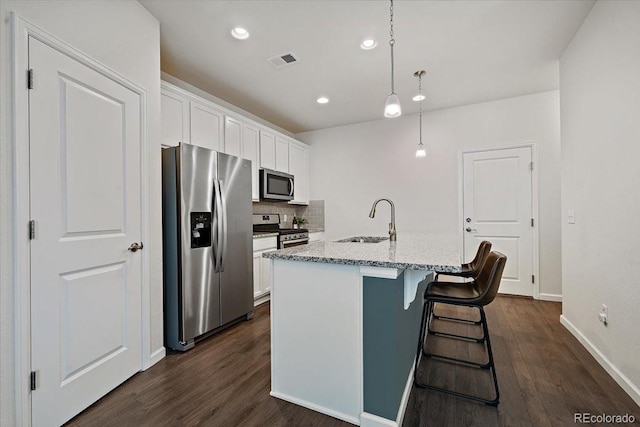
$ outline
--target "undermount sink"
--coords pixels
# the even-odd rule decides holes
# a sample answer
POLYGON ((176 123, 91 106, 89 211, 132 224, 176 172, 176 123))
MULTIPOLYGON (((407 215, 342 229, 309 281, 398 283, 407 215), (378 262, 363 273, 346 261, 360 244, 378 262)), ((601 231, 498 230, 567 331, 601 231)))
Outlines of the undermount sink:
POLYGON ((356 237, 352 237, 336 241, 336 242, 343 243, 378 243, 389 239, 389 237, 366 236, 354 236, 356 237))

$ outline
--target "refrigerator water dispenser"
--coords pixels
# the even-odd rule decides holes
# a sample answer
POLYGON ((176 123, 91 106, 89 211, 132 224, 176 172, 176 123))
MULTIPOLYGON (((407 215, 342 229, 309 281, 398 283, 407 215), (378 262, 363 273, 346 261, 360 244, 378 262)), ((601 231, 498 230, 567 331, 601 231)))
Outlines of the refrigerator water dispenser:
POLYGON ((211 212, 190 212, 191 238, 191 247, 192 249, 196 248, 211 247, 212 243, 212 236, 211 232, 212 220, 212 216, 211 212))

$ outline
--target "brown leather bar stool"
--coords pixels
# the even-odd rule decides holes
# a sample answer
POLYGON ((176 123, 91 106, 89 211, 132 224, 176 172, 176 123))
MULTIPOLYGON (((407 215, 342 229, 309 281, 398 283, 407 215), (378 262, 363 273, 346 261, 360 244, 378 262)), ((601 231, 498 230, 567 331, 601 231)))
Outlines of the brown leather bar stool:
MULTIPOLYGON (((491 250, 492 244, 491 242, 485 240, 480 243, 474 259, 470 263, 462 264, 461 272, 455 273, 447 273, 437 274, 435 280, 439 282, 450 282, 462 285, 473 285, 472 281, 479 274, 491 250)), ((433 317, 442 320, 454 321, 478 325, 480 324, 480 319, 476 320, 444 316, 436 314, 434 307, 433 317)))
POLYGON ((414 384, 418 387, 434 390, 469 399, 496 407, 499 402, 499 391, 490 339, 484 307, 493 301, 498 290, 507 259, 505 255, 497 252, 490 252, 484 265, 475 280, 469 285, 462 286, 458 283, 433 282, 428 285, 424 295, 425 301, 419 338, 416 355, 416 367, 414 371, 414 384), (488 399, 426 384, 418 381, 418 369, 423 356, 483 369, 489 369, 492 374, 495 391, 495 398, 488 399), (482 339, 448 333, 432 331, 429 325, 432 317, 434 302, 459 306, 476 307, 480 310, 480 321, 483 331, 482 339), (426 338, 430 335, 436 335, 448 338, 477 341, 485 343, 488 355, 488 361, 483 363, 425 352, 426 338))
MULTIPOLYGON (((461 271, 456 273, 440 273, 436 275, 436 281, 446 281, 446 276, 452 276, 460 278, 475 278, 479 273, 482 268, 487 257, 491 250, 492 243, 486 240, 479 243, 478 249, 474 258, 472 261, 461 266, 461 271)), ((459 281, 458 283, 465 283, 459 281)))

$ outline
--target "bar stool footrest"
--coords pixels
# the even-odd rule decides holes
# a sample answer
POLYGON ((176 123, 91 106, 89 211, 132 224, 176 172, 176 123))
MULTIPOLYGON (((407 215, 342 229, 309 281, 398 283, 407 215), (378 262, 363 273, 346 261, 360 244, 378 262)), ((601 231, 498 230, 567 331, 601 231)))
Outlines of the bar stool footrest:
POLYGON ((450 338, 464 340, 472 342, 480 343, 484 343, 486 339, 484 336, 479 338, 462 335, 454 334, 443 332, 437 331, 430 328, 432 327, 428 327, 428 334, 433 335, 440 336, 450 338))
POLYGON ((494 399, 487 399, 476 396, 463 393, 455 391, 442 388, 420 383, 414 380, 415 385, 420 388, 432 390, 472 400, 478 402, 483 403, 489 406, 497 407, 499 403, 499 397, 495 397, 494 399))
POLYGON ((433 314, 433 318, 440 320, 452 321, 457 322, 468 324, 479 325, 481 325, 481 320, 475 320, 467 319, 452 317, 433 314))

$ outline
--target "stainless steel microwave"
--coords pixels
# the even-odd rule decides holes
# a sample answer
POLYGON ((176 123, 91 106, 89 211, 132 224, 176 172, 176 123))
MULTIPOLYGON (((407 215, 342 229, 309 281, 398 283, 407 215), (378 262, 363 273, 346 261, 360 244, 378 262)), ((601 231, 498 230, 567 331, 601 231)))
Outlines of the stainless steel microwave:
POLYGON ((260 169, 260 200, 285 201, 291 201, 294 197, 294 175, 267 169, 260 169))

